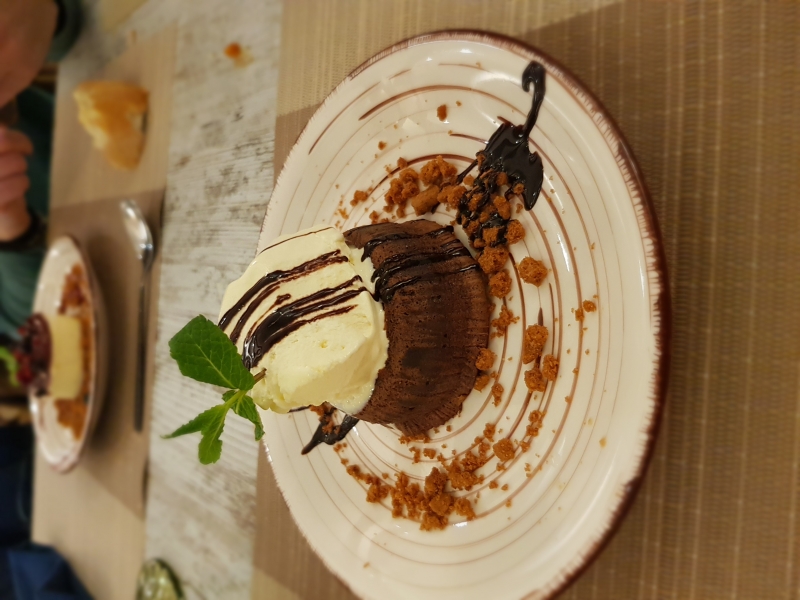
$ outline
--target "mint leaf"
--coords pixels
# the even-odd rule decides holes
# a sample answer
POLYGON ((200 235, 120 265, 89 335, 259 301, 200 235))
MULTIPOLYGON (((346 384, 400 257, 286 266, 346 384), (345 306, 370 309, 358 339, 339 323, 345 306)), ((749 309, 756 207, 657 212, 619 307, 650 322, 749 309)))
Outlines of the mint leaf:
MULTIPOLYGON (((253 423, 255 428, 254 435, 257 442, 264 436, 264 431, 262 423, 254 402, 250 396, 242 395, 231 407, 237 415, 246 419, 253 423)), ((229 391, 223 398, 228 395, 229 391)))
POLYGON ((217 410, 214 415, 213 420, 204 431, 198 447, 198 456, 201 463, 206 465, 217 462, 221 456, 222 446, 222 442, 220 439, 224 427, 225 419, 228 410, 224 405, 215 407, 209 410, 217 410))
MULTIPOLYGON (((162 437, 166 439, 177 437, 191 433, 202 432, 202 437, 198 450, 199 461, 203 464, 217 463, 221 455, 222 441, 219 439, 223 431, 225 418, 230 407, 229 401, 208 409, 170 434, 162 437)), ((238 392, 228 392, 234 395, 238 392)))
POLYGON ((9 377, 9 383, 14 387, 19 387, 19 382, 17 378, 17 374, 19 367, 18 362, 11 351, 4 347, 0 346, 0 362, 3 362, 9 377))
POLYGON ((255 385, 254 376, 245 368, 235 346, 224 332, 212 322, 203 316, 198 316, 193 319, 169 341, 170 355, 175 359, 183 375, 201 382, 241 390, 249 390, 255 385))

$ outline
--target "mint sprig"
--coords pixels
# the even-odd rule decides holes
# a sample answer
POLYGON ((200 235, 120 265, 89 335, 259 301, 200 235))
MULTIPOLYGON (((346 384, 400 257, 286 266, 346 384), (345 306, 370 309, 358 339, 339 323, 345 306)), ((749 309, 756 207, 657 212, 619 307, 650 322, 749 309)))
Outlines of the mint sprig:
POLYGON ((205 411, 164 438, 173 438, 192 433, 201 433, 201 440, 198 447, 198 458, 203 465, 217 462, 221 456, 222 446, 221 435, 223 431, 226 417, 229 410, 253 423, 255 440, 260 440, 265 433, 253 399, 247 393, 264 374, 253 376, 244 366, 235 345, 219 327, 202 315, 193 319, 169 341, 170 355, 177 363, 182 374, 198 381, 229 388, 222 396, 223 402, 205 411))

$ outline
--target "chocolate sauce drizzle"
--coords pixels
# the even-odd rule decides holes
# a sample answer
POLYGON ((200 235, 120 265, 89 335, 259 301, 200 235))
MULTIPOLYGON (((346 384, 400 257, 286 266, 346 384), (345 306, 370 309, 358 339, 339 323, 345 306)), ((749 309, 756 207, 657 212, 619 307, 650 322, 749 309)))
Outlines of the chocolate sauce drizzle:
MULTIPOLYGON (((441 247, 430 251, 410 255, 398 254, 385 260, 381 266, 373 272, 371 280, 375 282, 374 298, 387 302, 392 300, 396 292, 404 287, 423 280, 435 279, 443 276, 461 272, 477 267, 476 263, 452 272, 434 273, 412 277, 398 281, 391 285, 387 285, 390 279, 405 270, 424 265, 449 261, 457 258, 470 256, 469 251, 456 239, 441 247)), ((423 235, 437 237, 444 232, 453 232, 452 227, 445 227, 423 235)), ((382 236, 386 238, 391 236, 382 236)))
POLYGON ((362 262, 371 256, 375 249, 386 242, 404 239, 409 239, 413 237, 437 237, 445 233, 452 233, 454 230, 451 225, 422 234, 412 234, 408 232, 403 232, 376 237, 366 243, 363 248, 362 258, 362 262))
POLYGON ((282 283, 296 279, 333 264, 347 262, 348 258, 339 250, 335 250, 301 264, 289 270, 278 270, 268 273, 260 279, 223 315, 218 324, 221 329, 225 330, 236 316, 247 306, 247 308, 238 320, 229 337, 235 344, 238 340, 245 324, 262 302, 276 291, 282 283))
POLYGON ((322 443, 329 445, 333 445, 343 440, 352 428, 358 423, 359 419, 349 415, 345 415, 340 425, 333 425, 333 415, 336 410, 333 406, 327 405, 323 414, 320 418, 320 422, 318 427, 308 444, 302 449, 301 455, 309 454, 315 447, 322 443))
POLYGON ((248 369, 253 369, 270 348, 296 330, 305 325, 322 319, 346 313, 355 308, 353 305, 336 307, 369 290, 362 286, 352 289, 348 289, 362 278, 356 276, 337 286, 323 289, 279 308, 270 314, 261 322, 255 325, 245 340, 242 356, 243 365, 248 369), (301 318, 316 313, 310 318, 301 318))
MULTIPOLYGON (((545 94, 545 69, 540 63, 531 62, 522 75, 522 88, 528 92, 533 85, 532 105, 524 125, 515 125, 501 118, 501 123, 477 157, 457 178, 459 184, 476 165, 480 168, 472 189, 463 196, 459 204, 457 222, 465 228, 471 241, 482 240, 484 231, 493 228, 500 229, 491 246, 506 244, 506 231, 509 221, 496 214, 487 218, 483 213, 499 191, 498 176, 503 172, 507 177, 508 190, 504 194, 506 201, 517 193, 514 189, 521 185, 524 205, 527 210, 532 210, 540 193, 543 180, 543 165, 540 156, 529 149, 529 137, 538 117, 539 110, 545 94)), ((475 247, 482 247, 480 242, 475 247)))

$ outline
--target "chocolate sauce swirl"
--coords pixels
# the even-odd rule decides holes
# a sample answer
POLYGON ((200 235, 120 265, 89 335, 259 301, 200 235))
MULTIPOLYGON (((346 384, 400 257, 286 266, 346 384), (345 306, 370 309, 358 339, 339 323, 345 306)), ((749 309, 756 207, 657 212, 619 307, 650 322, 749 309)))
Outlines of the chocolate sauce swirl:
POLYGON ((345 415, 340 425, 333 425, 333 415, 337 409, 329 405, 325 407, 325 412, 321 415, 319 424, 314 434, 309 442, 300 453, 304 455, 312 451, 315 447, 322 443, 329 445, 335 444, 344 439, 349 432, 360 420, 350 415, 345 415))
POLYGON ((258 308, 261 303, 278 289, 283 282, 294 280, 333 264, 348 262, 348 258, 338 249, 305 262, 289 270, 277 270, 269 273, 261 278, 223 315, 218 324, 221 329, 225 330, 240 312, 245 309, 229 336, 232 341, 236 343, 246 322, 258 308))
POLYGON ((524 125, 515 125, 501 118, 501 123, 477 157, 456 179, 460 183, 475 166, 479 166, 479 172, 470 190, 464 193, 459 202, 457 221, 465 230, 475 248, 480 249, 487 245, 494 246, 507 244, 507 230, 511 219, 510 214, 502 218, 497 207, 490 206, 497 198, 502 185, 509 185, 504 195, 507 202, 513 195, 522 194, 525 208, 530 211, 534 206, 540 193, 544 175, 542 161, 539 155, 529 150, 529 138, 538 116, 545 92, 545 68, 540 64, 532 61, 523 73, 522 86, 527 91, 533 86, 532 105, 524 125), (489 236, 485 235, 486 230, 497 229, 496 234, 489 236))
POLYGON ((355 306, 339 306, 369 289, 361 286, 349 290, 357 281, 362 281, 358 275, 349 280, 337 286, 323 289, 279 308, 270 314, 261 322, 256 324, 245 340, 242 356, 243 365, 248 369, 252 369, 270 349, 274 345, 304 325, 326 318, 347 313, 355 306), (301 318, 313 314, 310 318, 301 318))
POLYGON ((504 172, 508 177, 510 188, 521 182, 524 186, 524 203, 526 210, 532 210, 538 198, 543 180, 543 167, 541 157, 535 152, 531 153, 528 142, 532 130, 536 122, 545 93, 545 68, 539 62, 531 62, 522 74, 522 87, 527 92, 533 87, 532 105, 524 125, 514 125, 504 120, 488 141, 484 150, 478 154, 484 159, 476 159, 458 178, 459 183, 475 166, 480 164, 479 170, 480 174, 492 171, 504 172))
POLYGON ((453 232, 453 226, 446 226, 427 233, 417 235, 407 232, 402 232, 393 234, 389 234, 375 238, 366 243, 363 248, 362 258, 362 262, 371 256, 375 249, 387 242, 396 240, 409 239, 415 237, 437 237, 445 233, 449 233, 453 232))

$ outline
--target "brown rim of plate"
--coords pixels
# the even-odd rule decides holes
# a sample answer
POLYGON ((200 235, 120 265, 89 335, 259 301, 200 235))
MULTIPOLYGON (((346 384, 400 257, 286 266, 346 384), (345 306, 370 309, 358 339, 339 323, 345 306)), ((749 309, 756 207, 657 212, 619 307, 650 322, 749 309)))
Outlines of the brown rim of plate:
MULTIPOLYGON (((672 319, 667 267, 661 233, 653 203, 642 174, 631 149, 619 126, 599 100, 580 79, 549 54, 533 46, 499 33, 468 29, 437 30, 411 37, 396 43, 377 53, 359 65, 330 91, 309 120, 313 119, 324 103, 346 82, 387 56, 401 50, 429 42, 452 41, 487 42, 493 46, 509 50, 528 59, 542 61, 551 73, 555 71, 558 77, 575 96, 576 91, 583 95, 580 101, 593 117, 599 115, 617 144, 616 158, 624 164, 631 177, 626 183, 638 193, 643 209, 644 231, 653 243, 652 257, 654 261, 646 270, 655 273, 660 290, 655 303, 661 319, 653 321, 656 351, 659 355, 650 399, 654 406, 646 436, 645 449, 640 460, 637 475, 626 484, 626 491, 608 520, 606 530, 600 534, 599 539, 578 558, 579 564, 563 574, 563 580, 550 590, 542 590, 547 598, 554 598, 577 580, 590 566, 615 535, 632 505, 654 452, 655 444, 663 415, 666 398, 671 352, 671 331, 672 319)), ((305 125, 284 161, 285 165, 309 125, 305 125)), ((352 592, 350 585, 338 578, 352 592)), ((280 174, 275 180, 275 188, 279 182, 280 174)))

